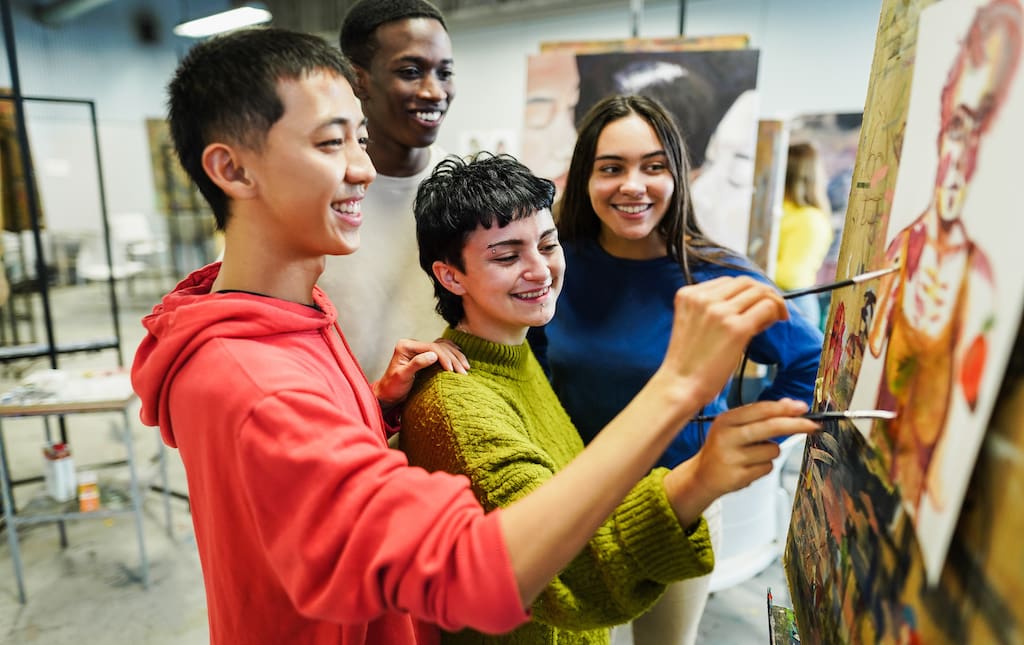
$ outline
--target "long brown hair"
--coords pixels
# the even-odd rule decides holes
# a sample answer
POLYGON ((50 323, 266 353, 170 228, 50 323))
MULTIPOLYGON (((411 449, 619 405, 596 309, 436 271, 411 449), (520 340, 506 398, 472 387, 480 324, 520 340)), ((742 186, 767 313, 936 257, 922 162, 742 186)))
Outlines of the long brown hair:
POLYGON ((789 146, 785 182, 784 197, 801 207, 810 206, 823 210, 827 215, 830 211, 824 179, 824 170, 816 148, 811 143, 797 143, 789 146))
POLYGON ((692 260, 740 269, 729 261, 734 255, 719 244, 709 239, 697 223, 693 208, 688 179, 690 164, 682 135, 670 114, 658 101, 641 95, 614 95, 601 100, 590 109, 581 121, 563 195, 556 207, 556 222, 560 238, 564 242, 573 243, 586 240, 597 241, 601 228, 600 221, 593 208, 589 193, 589 180, 592 173, 599 136, 608 124, 634 114, 642 118, 651 125, 664 149, 674 184, 673 197, 656 230, 665 242, 668 255, 681 266, 687 284, 693 283, 690 267, 692 260))

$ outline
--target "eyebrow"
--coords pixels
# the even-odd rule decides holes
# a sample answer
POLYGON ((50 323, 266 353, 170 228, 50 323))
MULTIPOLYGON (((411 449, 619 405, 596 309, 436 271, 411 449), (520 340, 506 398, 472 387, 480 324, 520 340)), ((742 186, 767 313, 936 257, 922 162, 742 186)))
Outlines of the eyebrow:
MULTIPOLYGON (((606 160, 624 160, 624 156, 612 154, 608 154, 606 155, 602 155, 595 157, 595 161, 606 160)), ((667 156, 667 153, 663 150, 659 150, 653 152, 647 153, 641 156, 641 159, 646 159, 658 156, 667 156)))
MULTIPOLYGON (((326 120, 317 127, 317 130, 336 125, 344 127, 350 125, 353 121, 352 119, 345 117, 335 117, 326 120)), ((358 127, 366 127, 368 118, 364 117, 359 120, 358 127)))
MULTIPOLYGON (((525 244, 524 240, 517 238, 503 240, 487 245, 487 249, 510 246, 521 246, 525 244)), ((550 228, 541 234, 540 239, 543 240, 548 237, 549 237, 557 232, 557 228, 550 228)))
MULTIPOLYGON (((401 57, 395 60, 398 63, 405 63, 426 64, 428 65, 432 62, 428 58, 421 56, 410 56, 401 57)), ((440 65, 454 65, 454 58, 445 58, 440 61, 440 65)))

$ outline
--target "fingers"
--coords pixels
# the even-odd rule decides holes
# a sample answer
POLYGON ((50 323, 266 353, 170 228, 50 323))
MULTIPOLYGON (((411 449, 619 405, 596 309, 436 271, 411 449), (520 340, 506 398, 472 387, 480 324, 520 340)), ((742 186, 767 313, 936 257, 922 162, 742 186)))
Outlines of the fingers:
POLYGON ((753 423, 762 420, 780 416, 795 417, 804 414, 808 411, 808 406, 802 401, 785 398, 774 401, 761 401, 730 409, 718 415, 715 421, 734 426, 753 423))
POLYGON ((437 362, 443 369, 463 374, 467 374, 470 367, 468 360, 456 344, 446 339, 440 338, 432 342, 423 342, 410 339, 402 339, 397 342, 394 356, 401 362, 414 367, 414 372, 437 362))
POLYGON ((785 303, 773 287, 747 277, 734 278, 722 278, 684 287, 677 291, 672 335, 664 362, 667 373, 683 377, 695 400, 705 403, 715 396, 728 381, 740 359, 743 348, 753 336, 788 314, 785 303))
POLYGON ((777 401, 762 401, 737 408, 719 414, 712 425, 706 442, 699 454, 702 458, 698 462, 701 471, 700 475, 717 494, 722 494, 743 488, 772 470, 773 462, 781 453, 780 446, 770 440, 794 434, 816 432, 820 424, 800 416, 807 412, 807 405, 799 401, 784 399, 777 401))
POLYGON ((743 489, 762 477, 768 475, 773 469, 773 465, 771 461, 752 465, 740 471, 736 472, 735 477, 736 477, 730 490, 734 491, 743 489))
POLYGON ((439 360, 439 355, 433 351, 426 351, 416 355, 409 361, 408 365, 414 373, 433 364, 439 360))
POLYGON ((728 278, 724 277, 702 283, 681 288, 677 294, 677 307, 704 309, 710 314, 716 314, 724 319, 739 317, 734 323, 747 328, 740 330, 752 335, 758 333, 776 321, 788 319, 788 310, 782 297, 772 286, 747 277, 728 278))
POLYGON ((807 406, 802 402, 785 399, 778 401, 763 401, 736 408, 720 414, 716 419, 711 430, 728 435, 729 442, 741 445, 759 444, 775 438, 789 436, 795 434, 816 432, 820 427, 818 423, 801 417, 807 410, 807 406))
POLYGON ((453 371, 462 374, 466 374, 470 368, 469 362, 458 346, 453 342, 447 339, 439 338, 432 343, 432 349, 438 353, 438 361, 442 368, 448 371, 453 371))

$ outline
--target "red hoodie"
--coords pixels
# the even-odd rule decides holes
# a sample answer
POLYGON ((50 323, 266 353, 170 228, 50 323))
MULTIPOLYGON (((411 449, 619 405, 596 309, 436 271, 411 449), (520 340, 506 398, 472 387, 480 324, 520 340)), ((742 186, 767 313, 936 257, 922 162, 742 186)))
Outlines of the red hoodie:
POLYGON ((506 632, 527 620, 498 524, 498 511, 484 515, 464 478, 410 468, 403 453, 387 448, 386 431, 376 399, 335 325, 335 308, 318 288, 312 293, 318 308, 245 293, 209 293, 220 264, 212 264, 184 279, 143 321, 148 333, 137 351, 132 370, 132 384, 142 400, 141 420, 148 425, 159 425, 166 444, 178 448, 186 469, 195 532, 204 575, 212 643, 363 643, 389 645, 435 643, 438 625, 452 631, 468 626, 488 632, 506 632))

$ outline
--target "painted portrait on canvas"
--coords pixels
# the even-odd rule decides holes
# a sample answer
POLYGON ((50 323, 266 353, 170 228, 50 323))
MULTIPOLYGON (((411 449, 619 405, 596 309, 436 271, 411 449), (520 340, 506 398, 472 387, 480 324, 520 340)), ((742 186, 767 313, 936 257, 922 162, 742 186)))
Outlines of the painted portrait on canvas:
POLYGON ((862 426, 916 530, 929 580, 940 573, 992 406, 1018 327, 1024 295, 1024 274, 1018 266, 1023 227, 1019 217, 1006 217, 1006 206, 1018 203, 1018 153, 1024 141, 1024 85, 1019 78, 1023 16, 1018 0, 967 0, 954 3, 941 3, 922 12, 907 126, 882 265, 899 269, 881 279, 875 291, 874 315, 867 329, 866 348, 850 407, 893 410, 896 420, 862 426))
POLYGON ((575 108, 579 97, 579 79, 575 53, 567 50, 559 50, 528 57, 527 71, 526 101, 522 134, 522 161, 536 174, 554 181, 559 195, 564 188, 576 136, 575 108))

